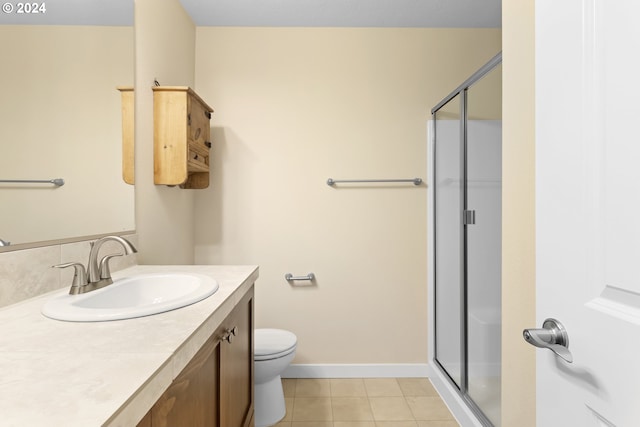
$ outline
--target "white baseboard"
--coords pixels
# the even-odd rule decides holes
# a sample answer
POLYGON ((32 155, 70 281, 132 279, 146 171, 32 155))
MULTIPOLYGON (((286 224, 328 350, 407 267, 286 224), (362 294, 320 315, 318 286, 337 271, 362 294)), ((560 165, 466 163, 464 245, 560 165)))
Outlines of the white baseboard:
POLYGON ((374 378, 391 377, 395 378, 410 377, 428 377, 428 365, 426 364, 293 364, 288 367, 283 374, 281 378, 374 378))

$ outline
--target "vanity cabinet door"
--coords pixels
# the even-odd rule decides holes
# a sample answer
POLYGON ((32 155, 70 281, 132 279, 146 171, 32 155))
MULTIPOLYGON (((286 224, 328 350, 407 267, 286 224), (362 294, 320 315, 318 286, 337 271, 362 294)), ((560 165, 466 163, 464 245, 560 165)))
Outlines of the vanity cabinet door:
POLYGON ((138 423, 138 427, 254 427, 254 389, 253 332, 254 292, 252 287, 158 400, 142 420, 138 423))
POLYGON ((199 426, 206 427, 218 427, 218 391, 219 343, 213 335, 205 344, 173 382, 151 409, 151 427, 199 426))
POLYGON ((152 427, 152 414, 150 410, 145 416, 137 425, 137 427, 152 427))
POLYGON ((225 340, 221 343, 220 352, 221 365, 220 374, 221 420, 221 426, 238 427, 244 427, 253 426, 254 398, 254 389, 253 332, 254 328, 253 321, 253 292, 249 292, 243 299, 225 321, 226 331, 236 331, 231 340, 225 340))

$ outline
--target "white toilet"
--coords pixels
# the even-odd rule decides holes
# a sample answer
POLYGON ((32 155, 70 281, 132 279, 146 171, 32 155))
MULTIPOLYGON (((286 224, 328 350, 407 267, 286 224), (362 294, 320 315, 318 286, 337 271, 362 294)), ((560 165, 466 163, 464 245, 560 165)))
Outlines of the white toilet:
POLYGON ((281 376, 282 372, 288 367, 295 355, 297 340, 296 335, 288 331, 279 329, 255 329, 254 334, 255 392, 255 427, 265 427, 274 425, 284 417, 286 412, 281 376))

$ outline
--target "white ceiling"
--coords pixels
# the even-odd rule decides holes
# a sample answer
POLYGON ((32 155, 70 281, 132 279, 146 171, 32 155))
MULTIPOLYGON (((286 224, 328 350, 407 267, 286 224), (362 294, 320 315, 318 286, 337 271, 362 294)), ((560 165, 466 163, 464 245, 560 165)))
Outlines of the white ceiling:
MULTIPOLYGON (((341 27, 501 27, 501 0, 179 0, 198 26, 280 26, 341 27)), ((47 12, 39 14, 23 14, 0 12, 0 24, 61 25, 133 25, 133 0, 46 0, 38 3, 45 3, 47 12)), ((10 0, 9 5, 18 3, 10 0)))

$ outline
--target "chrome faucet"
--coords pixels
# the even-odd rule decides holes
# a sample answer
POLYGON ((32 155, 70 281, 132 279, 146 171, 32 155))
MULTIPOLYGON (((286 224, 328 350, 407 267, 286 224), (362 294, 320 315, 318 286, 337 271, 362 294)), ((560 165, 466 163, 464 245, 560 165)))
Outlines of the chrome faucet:
POLYGON ((121 256, 124 254, 114 254, 103 257, 99 265, 97 260, 99 251, 103 243, 107 241, 114 241, 118 242, 123 246, 126 256, 137 252, 134 246, 127 240, 119 236, 106 236, 91 243, 91 247, 88 264, 88 284, 99 282, 103 280, 108 280, 110 285, 112 282, 108 267, 108 260, 114 256, 121 256))
POLYGON ((88 265, 86 271, 82 263, 72 262, 52 266, 58 268, 74 267, 74 278, 69 293, 73 295, 89 292, 109 285, 113 283, 110 272, 109 261, 113 257, 132 254, 137 252, 136 248, 127 240, 119 236, 105 236, 91 243, 88 265), (111 254, 104 256, 98 263, 98 257, 99 251, 103 243, 109 241, 114 241, 120 243, 124 249, 124 253, 111 254))

